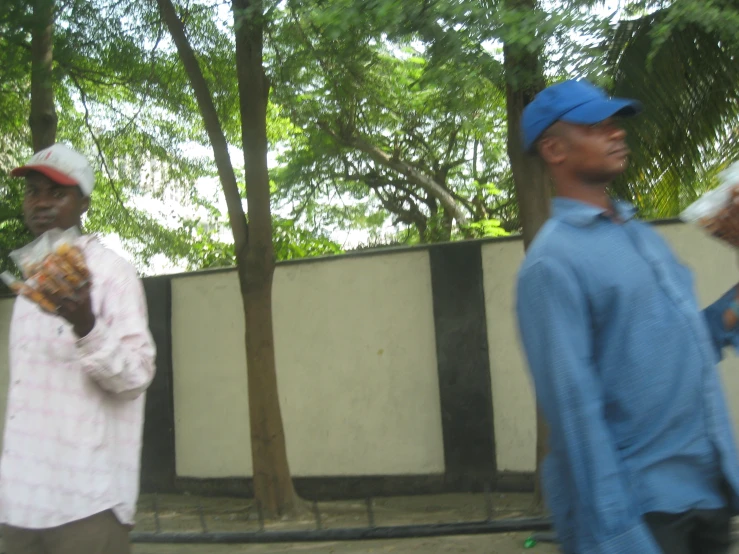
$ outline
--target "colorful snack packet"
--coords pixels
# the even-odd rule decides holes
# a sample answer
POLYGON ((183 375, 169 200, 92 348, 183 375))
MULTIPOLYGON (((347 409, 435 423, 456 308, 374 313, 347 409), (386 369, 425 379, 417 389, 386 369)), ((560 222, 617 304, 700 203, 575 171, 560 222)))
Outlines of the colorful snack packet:
POLYGON ((56 312, 57 307, 49 297, 60 297, 75 298, 79 289, 89 282, 90 273, 81 250, 75 243, 81 237, 78 229, 74 228, 64 231, 54 228, 27 245, 10 253, 10 255, 23 274, 24 281, 17 280, 7 272, 0 277, 13 292, 28 298, 47 311, 56 312))
POLYGON ((13 275, 6 271, 0 274, 0 278, 12 292, 25 297, 37 304, 43 309, 51 313, 56 313, 58 307, 40 291, 23 281, 17 280, 13 275))

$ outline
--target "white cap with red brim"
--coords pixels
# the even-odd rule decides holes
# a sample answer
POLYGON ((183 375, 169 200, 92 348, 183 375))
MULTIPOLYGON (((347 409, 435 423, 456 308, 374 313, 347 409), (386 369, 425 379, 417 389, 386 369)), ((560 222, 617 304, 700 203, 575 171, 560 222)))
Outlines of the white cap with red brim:
POLYGON ((33 171, 41 173, 59 185, 79 187, 84 196, 89 197, 94 187, 94 173, 92 167, 84 156, 63 144, 57 143, 34 154, 26 164, 11 171, 11 175, 18 177, 24 176, 33 171))

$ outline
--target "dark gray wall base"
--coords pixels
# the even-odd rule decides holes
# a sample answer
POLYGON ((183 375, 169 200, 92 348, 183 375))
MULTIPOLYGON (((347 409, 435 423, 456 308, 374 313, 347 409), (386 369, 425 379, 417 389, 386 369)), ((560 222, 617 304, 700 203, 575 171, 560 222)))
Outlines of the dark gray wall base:
POLYGON ((479 243, 454 243, 429 249, 442 424, 442 430, 446 473, 456 480, 473 478, 494 479, 496 466, 493 407, 487 334, 481 247, 479 243))
POLYGON ((144 492, 167 492, 172 490, 175 476, 175 446, 172 353, 171 348, 171 279, 165 276, 144 279, 143 283, 147 300, 150 330, 157 347, 156 362, 156 373, 146 395, 145 420, 143 432, 142 461, 140 484, 144 492))
MULTIPOLYGON (((502 472, 492 481, 469 479, 452 479, 443 475, 362 476, 352 477, 296 477, 294 481, 297 492, 303 499, 319 501, 357 499, 369 497, 404 496, 472 492, 483 492, 487 484, 492 491, 505 492, 532 492, 534 487, 534 473, 502 472)), ((224 478, 204 479, 177 477, 175 481, 175 492, 207 496, 253 497, 252 479, 248 478, 224 478)))
POLYGON ((495 489, 500 492, 523 492, 530 493, 534 492, 536 477, 534 472, 519 472, 505 471, 499 473, 495 489))

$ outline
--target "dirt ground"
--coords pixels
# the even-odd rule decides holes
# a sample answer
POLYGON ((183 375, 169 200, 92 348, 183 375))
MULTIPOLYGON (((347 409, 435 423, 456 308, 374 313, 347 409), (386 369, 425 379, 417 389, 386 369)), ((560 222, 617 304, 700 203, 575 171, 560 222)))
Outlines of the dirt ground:
MULTIPOLYGON (((559 551, 554 544, 542 542, 528 549, 523 546, 531 532, 480 535, 409 539, 352 541, 313 543, 217 545, 209 544, 164 544, 138 543, 133 545, 133 554, 377 554, 385 553, 464 554, 555 554, 559 551)), ((250 500, 230 498, 208 498, 183 495, 144 495, 139 504, 135 533, 180 532, 257 532, 260 528, 259 517, 250 500)), ((449 495, 386 498, 375 498, 370 505, 375 526, 385 526, 483 521, 489 516, 495 519, 531 516, 526 510, 531 504, 531 496, 524 494, 453 494, 449 495)), ((370 521, 366 502, 359 501, 317 503, 321 529, 365 527, 370 521)), ((317 524, 315 513, 309 513, 302 520, 264 523, 264 531, 315 529, 317 524)), ((739 542, 731 553, 739 554, 739 542)), ((0 554, 5 550, 0 546, 0 554)))
POLYGON ((554 554, 558 551, 550 544, 539 544, 530 549, 523 549, 523 543, 529 535, 519 533, 509 534, 433 538, 429 539, 412 539, 331 543, 309 543, 274 545, 226 545, 222 546, 208 545, 135 545, 133 554, 276 554, 280 553, 301 554, 364 554, 399 553, 454 554, 554 554))
MULTIPOLYGON (((494 519, 527 517, 531 515, 527 510, 531 505, 531 495, 517 493, 509 494, 493 493, 488 496, 481 494, 454 494, 375 498, 371 502, 371 510, 375 525, 379 527, 403 525, 472 522, 484 521, 489 516, 494 519)), ((135 532, 170 532, 237 531, 241 532, 258 531, 260 526, 258 513, 251 499, 201 497, 186 495, 142 495, 139 503, 135 532)), ((264 531, 316 529, 316 510, 321 527, 325 529, 369 526, 368 506, 365 500, 319 502, 314 505, 309 505, 304 517, 296 521, 266 521, 264 531)))
MULTIPOLYGON (((133 554, 363 554, 376 553, 473 554, 554 554, 559 552, 554 544, 542 542, 528 549, 523 546, 531 532, 412 539, 377 540, 315 543, 226 545, 134 544, 133 554)), ((449 494, 445 495, 380 498, 372 499, 371 512, 376 526, 386 526, 484 521, 489 515, 492 519, 530 517, 531 496, 527 494, 508 494, 494 493, 489 495, 477 494, 449 494)), ((143 496, 140 501, 135 532, 177 532, 256 531, 260 529, 259 517, 252 502, 247 499, 198 497, 183 495, 143 496)), ((369 520, 368 505, 363 500, 323 502, 316 504, 322 529, 368 526, 369 520)), ((264 531, 317 529, 316 513, 308 513, 302 520, 269 522, 264 523, 264 531)), ((735 544, 732 554, 739 554, 739 541, 735 544)), ((739 532, 739 520, 735 524, 735 533, 739 532)))

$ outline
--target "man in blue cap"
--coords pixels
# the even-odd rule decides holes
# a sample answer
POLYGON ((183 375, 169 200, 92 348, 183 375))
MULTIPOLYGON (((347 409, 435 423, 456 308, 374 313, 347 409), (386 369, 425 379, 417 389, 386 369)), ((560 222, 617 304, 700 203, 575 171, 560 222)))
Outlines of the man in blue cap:
POLYGON ((609 197, 609 184, 626 169, 629 153, 619 118, 638 114, 642 106, 633 100, 611 98, 585 81, 567 81, 543 90, 525 110, 522 121, 525 149, 537 152, 548 168, 556 191, 552 215, 532 243, 518 277, 517 308, 521 337, 535 384, 537 399, 550 428, 549 453, 542 467, 543 485, 559 541, 566 554, 724 554, 730 549, 730 518, 739 511, 739 463, 716 365, 725 346, 739 346, 737 290, 733 289, 702 312, 694 292, 691 272, 678 261, 664 240, 649 226, 633 219, 634 209, 609 197))

